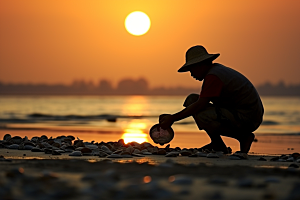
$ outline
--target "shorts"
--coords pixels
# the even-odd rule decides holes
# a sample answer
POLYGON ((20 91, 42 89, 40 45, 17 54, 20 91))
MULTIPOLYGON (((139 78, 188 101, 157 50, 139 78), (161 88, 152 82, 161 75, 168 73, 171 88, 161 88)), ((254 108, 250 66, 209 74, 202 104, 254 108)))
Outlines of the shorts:
MULTIPOLYGON (((225 108, 219 108, 211 104, 205 110, 201 110, 200 112, 193 115, 194 118, 198 126, 199 130, 203 130, 201 129, 214 131, 216 130, 221 131, 240 131, 253 132, 248 128, 250 127, 246 125, 238 118, 237 114, 235 114, 234 110, 230 110, 225 108)), ((190 94, 186 99, 183 105, 185 107, 187 107, 198 100, 200 95, 196 94, 190 94)))

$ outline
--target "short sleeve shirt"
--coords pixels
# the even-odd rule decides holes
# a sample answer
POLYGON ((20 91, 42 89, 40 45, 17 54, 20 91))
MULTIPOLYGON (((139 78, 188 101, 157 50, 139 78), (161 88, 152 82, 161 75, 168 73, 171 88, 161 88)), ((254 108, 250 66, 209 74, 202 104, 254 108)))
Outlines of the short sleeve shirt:
POLYGON ((223 82, 217 76, 212 74, 209 74, 205 76, 200 95, 200 97, 218 97, 220 96, 223 85, 223 82))

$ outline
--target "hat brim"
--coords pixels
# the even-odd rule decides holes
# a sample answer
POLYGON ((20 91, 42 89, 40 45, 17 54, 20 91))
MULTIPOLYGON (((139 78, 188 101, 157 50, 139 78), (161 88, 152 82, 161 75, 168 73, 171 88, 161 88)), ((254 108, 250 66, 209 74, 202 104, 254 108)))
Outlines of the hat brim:
POLYGON ((193 64, 199 63, 204 61, 208 59, 211 59, 212 61, 216 59, 220 54, 209 54, 190 60, 183 65, 178 71, 179 72, 185 72, 190 71, 190 68, 191 70, 193 64))

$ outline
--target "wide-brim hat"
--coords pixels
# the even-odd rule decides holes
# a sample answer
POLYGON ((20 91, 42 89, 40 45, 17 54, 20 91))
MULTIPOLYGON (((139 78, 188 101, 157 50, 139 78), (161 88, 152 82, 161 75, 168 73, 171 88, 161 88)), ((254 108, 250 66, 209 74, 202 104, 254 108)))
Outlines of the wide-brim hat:
POLYGON ((177 71, 180 72, 185 72, 190 71, 191 67, 191 65, 202 62, 209 59, 212 61, 216 59, 220 54, 209 54, 206 49, 202 46, 200 45, 196 45, 198 46, 194 46, 187 50, 186 55, 186 63, 177 71))

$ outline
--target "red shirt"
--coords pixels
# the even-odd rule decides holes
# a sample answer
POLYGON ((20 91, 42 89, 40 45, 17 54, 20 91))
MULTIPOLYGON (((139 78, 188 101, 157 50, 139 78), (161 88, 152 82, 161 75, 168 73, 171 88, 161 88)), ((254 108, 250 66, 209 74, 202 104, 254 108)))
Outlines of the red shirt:
POLYGON ((223 83, 217 76, 210 74, 205 76, 200 95, 200 97, 218 97, 220 96, 223 85, 223 83))

